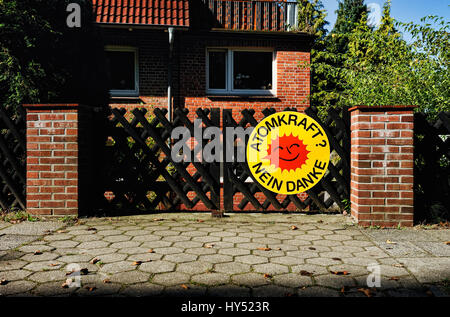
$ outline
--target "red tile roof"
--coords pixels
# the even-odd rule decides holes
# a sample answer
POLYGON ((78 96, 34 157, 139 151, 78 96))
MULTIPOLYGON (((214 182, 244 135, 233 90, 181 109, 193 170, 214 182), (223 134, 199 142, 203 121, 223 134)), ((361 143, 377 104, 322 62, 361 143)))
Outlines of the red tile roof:
POLYGON ((97 23, 116 24, 150 25, 171 26, 189 26, 189 0, 92 0, 97 23))

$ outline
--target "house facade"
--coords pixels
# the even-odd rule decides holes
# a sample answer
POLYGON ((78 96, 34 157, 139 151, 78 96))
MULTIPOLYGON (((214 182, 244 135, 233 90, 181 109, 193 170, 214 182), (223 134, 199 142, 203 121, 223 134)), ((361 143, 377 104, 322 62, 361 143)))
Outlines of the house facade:
POLYGON ((176 107, 196 108, 209 107, 233 109, 233 115, 246 108, 261 109, 272 107, 278 110, 291 106, 301 110, 309 106, 310 82, 309 62, 311 36, 295 31, 297 15, 297 2, 293 0, 193 0, 93 0, 97 24, 101 27, 108 63, 111 106, 128 108, 153 106, 168 107, 170 115, 176 107))

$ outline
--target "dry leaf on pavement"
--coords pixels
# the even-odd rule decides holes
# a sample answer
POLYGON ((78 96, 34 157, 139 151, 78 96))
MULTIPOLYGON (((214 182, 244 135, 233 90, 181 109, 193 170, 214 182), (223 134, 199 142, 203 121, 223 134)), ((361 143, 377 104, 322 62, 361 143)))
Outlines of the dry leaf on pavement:
POLYGON ((186 289, 186 290, 190 288, 186 285, 184 284, 179 285, 184 289, 186 289))
POLYGON ((371 293, 370 289, 362 288, 358 288, 358 291, 363 293, 368 297, 372 297, 372 293, 371 293))
POLYGON ((349 275, 348 271, 330 271, 332 274, 337 275, 349 275))
POLYGON ((152 249, 150 249, 146 252, 149 253, 154 253, 156 252, 152 249))
POLYGON ((37 250, 32 254, 36 255, 40 255, 43 253, 39 250, 37 250))
POLYGON ((272 275, 268 274, 269 273, 264 273, 263 277, 266 278, 272 278, 272 275))
POLYGON ((269 251, 273 249, 266 247, 261 247, 257 249, 263 251, 269 251))
POLYGON ((299 228, 297 226, 293 225, 289 228, 292 230, 296 230, 299 228))
POLYGON ((392 241, 388 239, 387 241, 386 239, 386 243, 389 244, 394 244, 394 245, 398 243, 392 241))
POLYGON ((305 276, 313 276, 313 273, 309 272, 305 270, 301 270, 300 273, 300 275, 305 276))
POLYGON ((90 264, 95 264, 101 260, 97 258, 93 258, 90 262, 90 264))
POLYGON ((0 285, 5 285, 9 283, 9 281, 5 279, 1 279, 0 281, 0 285))

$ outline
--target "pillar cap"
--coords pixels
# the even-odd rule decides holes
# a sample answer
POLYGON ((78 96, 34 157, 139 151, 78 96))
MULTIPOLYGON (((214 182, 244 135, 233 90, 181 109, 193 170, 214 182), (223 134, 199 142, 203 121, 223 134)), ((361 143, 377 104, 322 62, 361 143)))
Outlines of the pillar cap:
POLYGON ((60 103, 56 103, 54 104, 23 104, 23 107, 26 109, 37 109, 35 110, 42 109, 67 109, 67 110, 71 109, 75 109, 81 106, 80 105, 75 103, 73 104, 66 103, 68 104, 60 103))
POLYGON ((357 106, 352 107, 347 111, 351 112, 356 110, 365 111, 385 111, 389 110, 394 111, 399 111, 412 110, 418 106, 412 105, 391 105, 375 106, 359 105, 357 106))

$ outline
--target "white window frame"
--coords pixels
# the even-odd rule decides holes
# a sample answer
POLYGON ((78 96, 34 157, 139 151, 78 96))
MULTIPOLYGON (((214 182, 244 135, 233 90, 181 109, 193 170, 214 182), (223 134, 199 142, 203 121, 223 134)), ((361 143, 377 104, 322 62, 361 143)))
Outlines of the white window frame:
POLYGON ((212 47, 206 49, 206 91, 207 95, 227 95, 250 96, 276 96, 277 69, 276 68, 276 51, 271 48, 241 48, 243 47, 235 48, 230 47, 222 48, 216 48, 212 47), (268 90, 258 89, 234 89, 233 85, 234 85, 234 53, 239 51, 244 52, 272 52, 272 89, 268 90), (218 52, 216 51, 226 52, 226 89, 209 89, 209 52, 218 52))
MULTIPOLYGON (((135 77, 135 89, 133 90, 125 90, 115 89, 109 90, 111 96, 114 97, 134 97, 139 96, 139 60, 138 49, 137 47, 123 46, 105 46, 105 51, 133 52, 134 54, 135 77)), ((109 66, 113 67, 113 65, 109 66)))

